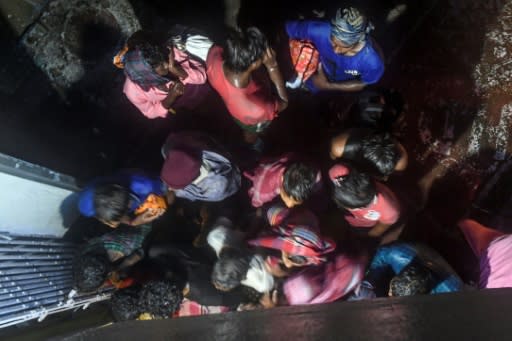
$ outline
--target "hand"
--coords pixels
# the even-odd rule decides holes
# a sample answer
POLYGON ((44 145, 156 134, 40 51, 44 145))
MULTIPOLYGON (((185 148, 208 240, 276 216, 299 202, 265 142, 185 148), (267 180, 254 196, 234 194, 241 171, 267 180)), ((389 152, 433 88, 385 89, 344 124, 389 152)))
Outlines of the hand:
POLYGON ((275 52, 272 48, 268 47, 264 53, 263 56, 262 62, 267 68, 269 72, 273 69, 278 67, 277 61, 276 60, 276 56, 275 52))
POLYGON ((184 94, 185 87, 184 87, 183 83, 179 82, 174 82, 176 83, 171 84, 168 89, 169 93, 168 95, 174 95, 177 97, 178 97, 184 94))
POLYGON ((277 290, 273 290, 272 292, 268 292, 264 293, 262 297, 260 299, 260 305, 267 309, 275 307, 277 305, 278 301, 278 294, 277 290))
POLYGON ((138 215, 131 221, 130 225, 135 226, 148 223, 156 219, 165 213, 165 209, 161 208, 157 208, 159 209, 149 209, 142 213, 138 215))
POLYGON ((312 77, 313 84, 318 88, 321 89, 327 88, 329 85, 329 81, 326 76, 323 70, 322 64, 320 62, 317 71, 312 77))

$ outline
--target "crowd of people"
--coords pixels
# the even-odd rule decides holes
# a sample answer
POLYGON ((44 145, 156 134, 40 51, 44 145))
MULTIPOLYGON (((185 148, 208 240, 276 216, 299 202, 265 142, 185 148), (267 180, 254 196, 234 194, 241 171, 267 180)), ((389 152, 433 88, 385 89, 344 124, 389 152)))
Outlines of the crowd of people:
MULTIPOLYGON (((400 114, 400 109, 392 106, 387 93, 363 91, 370 85, 377 83, 384 73, 384 58, 378 45, 369 34, 373 25, 357 8, 340 8, 331 20, 295 20, 284 23, 289 45, 289 58, 295 72, 292 79, 284 79, 276 53, 261 30, 255 27, 233 29, 224 42, 215 42, 194 29, 180 27, 168 34, 140 31, 132 35, 114 59, 114 64, 125 72, 124 94, 147 119, 170 118, 184 107, 191 111, 207 87, 215 91, 242 132, 243 140, 239 141, 253 151, 252 162, 239 164, 231 149, 214 137, 197 129, 171 131, 161 150, 163 161, 159 177, 140 170, 125 170, 93 180, 80 192, 79 209, 83 216, 94 218, 113 230, 91 238, 80 248, 74 263, 75 288, 81 292, 92 292, 106 286, 116 288, 110 303, 115 320, 152 319, 270 308, 282 305, 326 303, 341 300, 360 300, 378 297, 444 293, 471 289, 437 251, 427 245, 402 241, 400 237, 410 213, 387 182, 389 178, 407 171, 408 152, 389 128, 400 114), (359 99, 351 120, 332 137, 329 149, 316 151, 332 160, 327 166, 315 159, 292 151, 269 157, 262 138, 274 119, 289 107, 290 92, 316 94, 327 92, 355 92, 359 99), (198 206, 199 234, 187 242, 150 238, 153 223, 172 210, 183 216, 183 202, 198 206), (324 217, 334 210, 341 212, 345 219, 336 222, 350 232, 342 237, 326 228, 324 217)), ((481 278, 478 288, 512 286, 512 270, 506 260, 512 253, 512 238, 470 220, 462 220, 460 227, 481 263, 481 278)))

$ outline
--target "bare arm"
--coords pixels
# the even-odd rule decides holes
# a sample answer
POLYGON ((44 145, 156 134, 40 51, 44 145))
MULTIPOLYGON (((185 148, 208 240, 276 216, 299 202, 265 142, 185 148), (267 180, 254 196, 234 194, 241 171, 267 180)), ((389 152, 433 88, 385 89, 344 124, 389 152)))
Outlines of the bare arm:
POLYGON ((160 209, 149 209, 138 215, 129 223, 129 225, 136 226, 149 223, 158 218, 165 213, 166 210, 162 208, 158 208, 160 209))
POLYGON ((397 143, 397 147, 400 153, 400 158, 396 165, 394 170, 397 171, 402 171, 406 169, 408 164, 408 156, 407 152, 401 143, 397 143))
POLYGON ((174 51, 172 46, 168 47, 169 51, 168 60, 168 68, 169 72, 180 79, 184 79, 188 77, 188 73, 182 68, 180 64, 175 61, 174 55, 174 51))
POLYGON ((339 135, 338 135, 332 139, 331 143, 330 156, 332 160, 334 160, 343 156, 344 150, 345 145, 349 137, 349 133, 343 133, 339 135))
POLYGON ((321 64, 319 64, 318 70, 312 77, 313 84, 320 90, 331 91, 340 91, 353 92, 360 91, 365 88, 366 84, 359 80, 353 80, 338 82, 330 82, 327 78, 324 72, 321 64))
POLYGON ((288 103, 288 96, 283 78, 276 60, 275 52, 272 48, 267 48, 264 55, 263 62, 266 68, 270 78, 272 82, 276 88, 278 95, 280 99, 279 111, 283 111, 287 107, 288 103))

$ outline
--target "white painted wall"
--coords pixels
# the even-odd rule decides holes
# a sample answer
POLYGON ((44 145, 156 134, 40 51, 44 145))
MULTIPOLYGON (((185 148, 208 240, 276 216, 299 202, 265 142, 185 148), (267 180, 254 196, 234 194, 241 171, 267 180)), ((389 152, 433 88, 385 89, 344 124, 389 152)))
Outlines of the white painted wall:
POLYGON ((0 232, 8 232, 12 234, 33 235, 43 235, 61 237, 66 231, 64 224, 69 222, 77 215, 76 208, 76 204, 71 200, 63 201, 73 194, 73 191, 0 172, 0 232))

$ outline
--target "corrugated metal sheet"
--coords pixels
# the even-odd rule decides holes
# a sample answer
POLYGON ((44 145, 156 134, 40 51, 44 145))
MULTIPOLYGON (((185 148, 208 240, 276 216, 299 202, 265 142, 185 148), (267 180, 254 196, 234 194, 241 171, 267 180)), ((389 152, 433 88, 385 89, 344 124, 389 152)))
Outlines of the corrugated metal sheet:
POLYGON ((111 294, 107 291, 85 295, 77 295, 72 289, 72 260, 77 246, 59 239, 5 235, 0 235, 0 328, 6 327, 33 319, 41 320, 49 314, 65 310, 74 309, 81 307, 86 307, 91 303, 109 298, 111 294))

